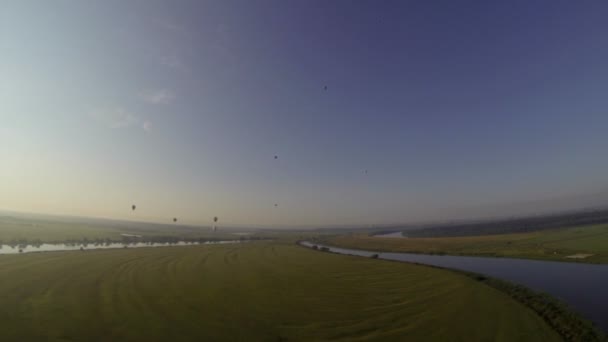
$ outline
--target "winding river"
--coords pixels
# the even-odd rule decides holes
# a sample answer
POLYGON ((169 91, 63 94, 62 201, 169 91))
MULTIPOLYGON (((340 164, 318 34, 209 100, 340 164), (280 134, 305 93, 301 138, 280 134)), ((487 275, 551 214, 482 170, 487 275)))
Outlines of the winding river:
POLYGON ((340 254, 368 257, 378 253, 378 258, 388 260, 417 263, 454 269, 478 273, 519 284, 534 290, 547 293, 559 299, 567 304, 573 309, 592 321, 605 332, 608 332, 608 265, 591 264, 504 258, 477 257, 400 253, 378 252, 332 247, 305 241, 300 244, 309 248, 315 245, 328 248, 332 252, 340 254))
POLYGON ((81 244, 67 244, 61 243, 53 244, 45 243, 38 245, 15 246, 5 245, 0 245, 0 254, 16 254, 42 252, 71 251, 79 251, 106 249, 133 248, 168 247, 173 247, 197 245, 217 244, 238 243, 246 242, 247 241, 235 240, 220 240, 216 241, 194 242, 181 241, 173 243, 151 243, 139 242, 124 244, 126 243, 117 242, 97 244, 90 243, 85 245, 81 244))

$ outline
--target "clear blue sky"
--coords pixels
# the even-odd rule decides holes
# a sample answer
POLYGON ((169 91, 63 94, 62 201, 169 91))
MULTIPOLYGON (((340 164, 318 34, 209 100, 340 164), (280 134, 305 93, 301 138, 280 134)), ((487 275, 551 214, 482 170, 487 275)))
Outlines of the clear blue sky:
POLYGON ((608 2, 600 1, 90 1, 7 1, 0 3, 0 209, 50 213, 162 221, 176 216, 189 223, 207 223, 217 214, 224 222, 255 225, 362 224, 403 222, 508 213, 496 211, 502 204, 590 193, 608 187, 608 2), (139 206, 135 213, 129 212, 132 202, 139 206))

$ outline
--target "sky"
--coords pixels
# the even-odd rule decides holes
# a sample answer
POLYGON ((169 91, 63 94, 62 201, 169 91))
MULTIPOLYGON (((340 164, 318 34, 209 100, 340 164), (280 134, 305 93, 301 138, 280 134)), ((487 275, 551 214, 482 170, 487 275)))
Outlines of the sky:
POLYGON ((542 209, 535 201, 584 196, 608 189, 608 1, 302 1, 54 1, 5 0, 0 3, 0 209, 55 214, 164 222, 176 217, 185 223, 208 224, 217 215, 223 223, 276 226, 392 223, 515 214, 542 209))

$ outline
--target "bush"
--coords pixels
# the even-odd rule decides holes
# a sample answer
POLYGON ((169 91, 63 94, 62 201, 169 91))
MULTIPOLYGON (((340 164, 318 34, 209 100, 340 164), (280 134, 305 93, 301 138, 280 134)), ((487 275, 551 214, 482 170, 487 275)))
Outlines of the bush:
POLYGON ((478 281, 482 281, 487 285, 504 292, 511 297, 530 308, 538 314, 567 341, 607 341, 606 337, 602 331, 595 327, 593 323, 581 317, 577 314, 573 312, 564 304, 558 300, 544 293, 531 290, 522 286, 472 273, 467 274, 478 281))

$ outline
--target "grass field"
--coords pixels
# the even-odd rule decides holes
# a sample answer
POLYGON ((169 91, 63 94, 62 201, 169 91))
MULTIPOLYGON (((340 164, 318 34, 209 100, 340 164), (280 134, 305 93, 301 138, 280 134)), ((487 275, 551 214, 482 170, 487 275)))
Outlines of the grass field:
POLYGON ((493 235, 458 237, 432 238, 385 238, 370 236, 366 234, 349 234, 335 236, 326 240, 330 244, 343 247, 383 251, 422 253, 441 253, 459 255, 495 256, 584 262, 595 263, 608 263, 608 223, 603 225, 589 226, 515 234, 493 235), (566 257, 576 254, 590 254, 591 256, 581 259, 572 259, 566 257))
POLYGON ((290 244, 274 242, 257 242, 238 245, 177 247, 78 252, 63 252, 0 256, 0 333, 4 341, 173 341, 192 340, 225 341, 400 340, 475 341, 547 341, 560 340, 559 336, 534 312, 501 292, 458 273, 421 266, 315 252, 290 244))
POLYGON ((141 222, 132 222, 101 220, 51 218, 47 219, 41 218, 19 217, 5 215, 0 217, 0 242, 7 243, 13 240, 27 240, 31 242, 37 240, 44 242, 64 242, 70 240, 79 240, 86 238, 90 240, 99 239, 110 239, 118 242, 122 238, 121 234, 130 234, 148 236, 176 236, 186 238, 200 238, 198 237, 225 239, 234 239, 239 237, 230 233, 239 231, 237 230, 226 230, 222 228, 217 232, 212 232, 208 227, 199 227, 176 224, 157 224, 141 222))

